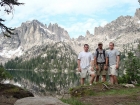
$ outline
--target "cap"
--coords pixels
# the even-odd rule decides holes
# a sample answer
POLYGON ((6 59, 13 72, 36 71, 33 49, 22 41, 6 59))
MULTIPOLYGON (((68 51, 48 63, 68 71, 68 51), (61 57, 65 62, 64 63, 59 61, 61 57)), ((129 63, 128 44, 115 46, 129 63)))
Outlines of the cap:
POLYGON ((103 43, 101 42, 99 42, 98 45, 103 45, 103 43))

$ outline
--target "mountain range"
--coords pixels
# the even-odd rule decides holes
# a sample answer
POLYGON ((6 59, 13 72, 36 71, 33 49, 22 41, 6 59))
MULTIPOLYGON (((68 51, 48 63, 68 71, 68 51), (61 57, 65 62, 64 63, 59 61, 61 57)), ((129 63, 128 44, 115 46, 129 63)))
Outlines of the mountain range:
MULTIPOLYGON (((86 43, 90 45, 90 50, 93 54, 95 52, 94 51, 97 47, 98 42, 103 42, 105 50, 106 49, 108 48, 108 43, 110 42, 114 42, 117 49, 118 49, 123 52, 123 46, 127 44, 133 44, 135 49, 136 47, 140 38, 140 9, 138 8, 135 13, 134 16, 121 16, 119 17, 115 20, 107 24, 103 27, 99 26, 100 27, 95 27, 94 32, 94 34, 92 34, 87 30, 85 35, 83 36, 81 35, 77 38, 70 38, 69 34, 64 28, 60 27, 57 23, 53 24, 50 23, 47 27, 47 25, 42 23, 37 20, 27 21, 23 23, 18 27, 14 30, 14 34, 11 38, 3 37, 3 35, 0 35, 0 40, 1 38, 0 45, 0 60, 1 62, 5 62, 9 60, 10 59, 17 57, 16 56, 20 57, 21 56, 25 56, 26 52, 30 51, 30 56, 33 57, 32 53, 34 48, 38 48, 42 46, 51 45, 53 45, 59 42, 63 42, 66 46, 70 45, 74 52, 77 54, 83 49, 83 45, 86 43)), ((35 52, 38 53, 40 52, 35 52)))

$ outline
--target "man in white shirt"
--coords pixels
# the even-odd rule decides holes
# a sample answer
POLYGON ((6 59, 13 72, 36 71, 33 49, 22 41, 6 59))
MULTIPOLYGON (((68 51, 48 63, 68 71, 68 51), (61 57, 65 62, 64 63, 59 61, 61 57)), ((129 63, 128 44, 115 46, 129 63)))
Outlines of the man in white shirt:
POLYGON ((91 52, 88 52, 89 48, 89 46, 90 45, 86 44, 84 46, 84 51, 80 52, 78 56, 78 71, 80 72, 81 78, 81 85, 85 84, 84 83, 84 81, 86 77, 87 73, 91 76, 90 84, 91 86, 93 82, 95 77, 95 72, 93 67, 94 63, 94 61, 93 56, 91 52))

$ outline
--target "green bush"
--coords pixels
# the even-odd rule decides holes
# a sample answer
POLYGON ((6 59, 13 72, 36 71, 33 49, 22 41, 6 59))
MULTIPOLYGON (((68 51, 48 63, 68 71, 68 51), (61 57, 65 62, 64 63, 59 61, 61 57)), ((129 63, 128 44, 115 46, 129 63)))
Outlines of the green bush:
POLYGON ((126 74, 123 74, 123 76, 119 77, 118 80, 119 83, 132 83, 132 81, 137 81, 138 84, 140 84, 140 58, 139 58, 136 56, 134 56, 134 53, 130 52, 129 51, 128 56, 124 61, 123 69, 126 71, 126 74))
POLYGON ((2 65, 0 65, 0 82, 2 82, 4 80, 8 79, 12 79, 12 76, 7 72, 6 71, 2 65))

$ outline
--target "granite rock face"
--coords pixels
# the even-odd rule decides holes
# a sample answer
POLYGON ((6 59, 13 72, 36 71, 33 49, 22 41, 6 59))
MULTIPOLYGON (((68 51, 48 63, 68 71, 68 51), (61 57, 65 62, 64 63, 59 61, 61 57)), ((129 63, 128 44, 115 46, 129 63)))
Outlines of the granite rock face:
POLYGON ((24 49, 25 50, 30 48, 34 46, 35 45, 40 45, 46 43, 47 43, 48 39, 51 40, 59 42, 59 41, 66 40, 64 39, 70 40, 70 38, 68 32, 64 29, 58 26, 58 24, 54 24, 52 25, 50 24, 48 28, 46 25, 45 25, 36 20, 34 20, 30 22, 28 21, 24 23, 22 23, 20 27, 16 28, 14 32, 16 34, 11 37, 13 38, 6 38, 1 35, 0 49, 8 48, 10 49, 11 47, 11 49, 15 48, 15 49, 19 47, 20 46, 22 46, 24 49))
POLYGON ((137 10, 136 8, 135 17, 137 17, 140 21, 140 8, 138 8, 137 10))
POLYGON ((114 21, 113 21, 105 26, 106 27, 96 27, 95 30, 95 35, 108 35, 109 38, 115 38, 119 36, 119 35, 123 33, 126 34, 131 33, 135 33, 139 32, 139 30, 140 26, 136 18, 129 16, 122 16, 118 18, 114 21))
POLYGON ((55 36, 53 40, 59 41, 63 41, 65 39, 70 40, 70 38, 68 32, 63 28, 59 27, 57 23, 56 24, 52 24, 50 23, 48 27, 49 30, 57 35, 56 38, 55 36))

